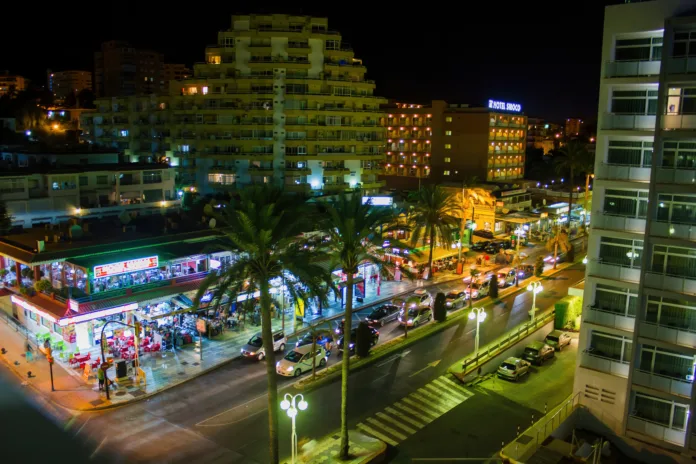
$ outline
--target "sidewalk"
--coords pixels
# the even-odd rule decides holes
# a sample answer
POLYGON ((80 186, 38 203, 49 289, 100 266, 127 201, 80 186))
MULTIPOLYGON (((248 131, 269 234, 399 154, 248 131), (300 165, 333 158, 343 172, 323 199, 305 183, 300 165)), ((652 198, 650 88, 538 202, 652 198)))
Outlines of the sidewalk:
MULTIPOLYGON (((296 462, 305 463, 319 463, 342 462, 348 464, 366 464, 372 462, 379 462, 383 459, 387 449, 387 445, 383 442, 376 439, 353 430, 349 430, 350 452, 351 458, 347 460, 339 460, 338 457, 340 450, 340 437, 338 433, 326 436, 317 442, 310 442, 298 448, 298 456, 296 462)), ((289 464, 291 459, 284 459, 280 461, 284 464, 289 464)))

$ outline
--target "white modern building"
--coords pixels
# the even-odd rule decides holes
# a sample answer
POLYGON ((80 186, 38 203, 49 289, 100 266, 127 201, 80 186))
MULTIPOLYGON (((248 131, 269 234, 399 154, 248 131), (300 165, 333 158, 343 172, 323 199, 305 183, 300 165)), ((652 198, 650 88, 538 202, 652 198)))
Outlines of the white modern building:
POLYGON ((675 453, 672 457, 696 454, 696 432, 692 419, 696 397, 693 380, 696 360, 696 0, 659 0, 606 7, 604 26, 593 205, 580 347, 574 390, 581 393, 582 403, 604 424, 639 452, 675 453))

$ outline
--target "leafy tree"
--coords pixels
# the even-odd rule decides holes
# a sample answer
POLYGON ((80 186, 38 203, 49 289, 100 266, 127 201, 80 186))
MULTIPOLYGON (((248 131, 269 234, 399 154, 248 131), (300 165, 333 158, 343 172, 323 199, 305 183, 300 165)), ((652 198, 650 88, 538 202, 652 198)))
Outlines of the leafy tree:
POLYGON ((314 262, 316 258, 323 258, 320 252, 307 253, 297 238, 303 230, 305 216, 302 212, 302 205, 297 198, 284 195, 281 190, 267 185, 250 187, 240 192, 240 198, 225 209, 225 222, 230 226, 220 229, 232 244, 228 249, 240 257, 229 266, 210 274, 201 285, 194 300, 194 308, 198 307, 202 296, 213 286, 211 303, 216 310, 225 296, 234 301, 239 294, 260 292, 261 330, 266 362, 268 394, 269 450, 269 463, 279 463, 278 444, 278 396, 272 333, 270 280, 281 278, 284 270, 287 290, 294 299, 305 297, 304 288, 319 296, 321 286, 330 282, 330 274, 314 262))
POLYGON ((540 277, 543 275, 545 262, 543 256, 538 256, 535 263, 535 275, 536 277, 540 277))
POLYGON ((0 235, 5 235, 11 230, 12 226, 12 217, 8 210, 4 201, 0 200, 0 235))
POLYGON ((546 244, 546 250, 553 252, 553 269, 557 269, 557 258, 559 249, 563 252, 568 253, 572 246, 567 231, 556 226, 553 230, 551 235, 546 244))
MULTIPOLYGON (((368 356, 370 350, 372 345, 372 333, 367 323, 363 321, 361 321, 358 326, 356 332, 356 340, 355 344, 356 348, 356 354, 362 358, 368 356)), ((348 347, 344 344, 344 352, 349 351, 348 347)), ((345 344, 345 337, 344 342, 345 344)))
POLYGON ((412 219, 413 232, 411 236, 411 243, 414 245, 426 238, 430 240, 428 266, 430 280, 433 275, 433 254, 435 242, 439 241, 443 246, 449 248, 453 239, 454 232, 458 230, 461 213, 461 207, 455 196, 439 186, 433 185, 427 185, 417 192, 417 201, 412 219))
POLYGON ((91 89, 82 89, 77 96, 77 103, 79 104, 79 108, 95 108, 94 104, 95 96, 91 89))
POLYGON ((489 296, 493 299, 497 299, 499 294, 499 285, 497 273, 494 273, 491 278, 489 296))
MULTIPOLYGON (((393 264, 384 259, 383 236, 376 232, 380 228, 383 234, 400 230, 409 231, 408 225, 399 224, 392 209, 373 207, 370 202, 363 204, 361 195, 348 196, 343 192, 336 199, 318 203, 319 227, 330 239, 323 245, 331 257, 331 269, 341 268, 346 276, 345 320, 350 321, 352 317, 354 276, 358 273, 358 267, 365 262, 376 265, 384 277, 393 273, 395 269, 393 264)), ((341 389, 341 431, 340 458, 346 458, 349 454, 348 422, 347 418, 348 406, 348 382, 350 359, 349 349, 345 349, 343 353, 341 389)), ((344 335, 344 347, 350 346, 350 330, 345 330, 344 335)), ((408 249, 408 247, 392 239, 392 246, 408 249)), ((403 267, 401 271, 408 279, 413 276, 403 267)))
POLYGON ((586 144, 579 140, 572 140, 558 150, 559 155, 555 159, 555 168, 557 173, 561 175, 569 174, 568 178, 568 182, 570 189, 569 201, 568 224, 572 219, 572 211, 573 195, 576 194, 575 183, 575 176, 580 173, 585 173, 588 167, 588 161, 591 156, 587 150, 586 144))
POLYGON ((77 106, 77 101, 78 103, 77 96, 75 92, 76 91, 71 91, 66 97, 64 102, 64 106, 67 107, 72 108, 77 106))
POLYGON ((446 297, 444 293, 440 292, 436 294, 436 297, 434 303, 434 319, 439 322, 444 322, 447 316, 446 303, 446 297))

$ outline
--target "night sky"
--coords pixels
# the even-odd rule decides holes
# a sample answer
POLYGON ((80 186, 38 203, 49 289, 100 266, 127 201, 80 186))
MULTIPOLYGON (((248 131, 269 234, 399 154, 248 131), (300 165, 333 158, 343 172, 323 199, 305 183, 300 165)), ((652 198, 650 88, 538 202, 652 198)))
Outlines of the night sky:
POLYGON ((489 98, 521 103, 526 115, 560 121, 568 117, 596 118, 604 5, 624 2, 620 0, 590 0, 586 2, 544 1, 508 2, 504 1, 468 2, 431 2, 437 6, 423 8, 428 2, 336 2, 316 8, 292 8, 287 1, 275 8, 271 2, 247 2, 249 10, 239 10, 239 3, 211 1, 178 5, 174 3, 119 2, 103 3, 96 12, 97 3, 74 1, 29 15, 23 10, 11 11, 26 5, 16 2, 5 12, 26 22, 20 28, 0 27, 0 68, 44 82, 46 68, 93 70, 93 54, 104 40, 117 39, 130 41, 134 46, 154 49, 164 53, 167 61, 191 64, 204 60, 205 45, 216 43, 217 31, 230 28, 232 14, 275 12, 329 17, 329 28, 342 32, 343 41, 352 45, 358 58, 362 58, 368 70, 368 78, 376 80, 378 95, 416 103, 425 103, 433 99, 444 99, 451 103, 483 104, 489 98), (453 4, 459 5, 457 11, 446 7, 453 4))

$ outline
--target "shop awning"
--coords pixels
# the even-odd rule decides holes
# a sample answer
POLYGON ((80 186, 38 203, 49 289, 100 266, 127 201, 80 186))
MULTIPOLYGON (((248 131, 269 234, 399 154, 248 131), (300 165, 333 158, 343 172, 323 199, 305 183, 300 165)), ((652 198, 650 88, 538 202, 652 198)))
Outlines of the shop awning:
POLYGON ((183 308, 189 308, 193 307, 194 303, 185 295, 181 294, 173 298, 173 302, 183 308))
MULTIPOLYGON (((459 255, 459 251, 457 248, 451 249, 435 248, 433 251, 433 262, 450 257, 454 257, 459 255)), ((421 250, 419 257, 415 254, 411 254, 405 257, 405 259, 409 259, 413 261, 418 264, 427 264, 429 259, 429 249, 425 250, 421 250)), ((463 253, 469 250, 465 246, 462 250, 463 253)))

